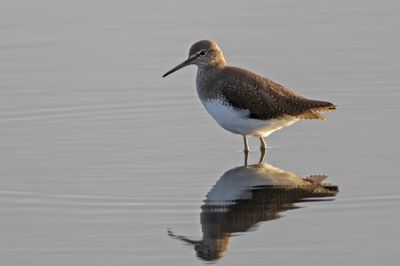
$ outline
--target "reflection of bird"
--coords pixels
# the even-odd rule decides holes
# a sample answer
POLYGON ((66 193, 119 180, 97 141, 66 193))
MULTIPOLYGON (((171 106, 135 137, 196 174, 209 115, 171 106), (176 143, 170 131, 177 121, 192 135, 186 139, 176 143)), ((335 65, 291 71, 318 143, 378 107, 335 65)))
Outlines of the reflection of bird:
POLYGON ((301 119, 313 119, 322 120, 326 118, 319 113, 335 110, 335 105, 329 102, 306 99, 298 95, 277 83, 246 70, 234 67, 227 66, 222 51, 214 41, 202 40, 193 44, 190 49, 188 59, 163 75, 164 77, 183 67, 193 64, 198 66, 196 81, 197 92, 205 108, 221 127, 233 133, 242 135, 244 140, 245 152, 249 152, 246 136, 250 135, 260 138, 261 150, 266 150, 265 138, 275 131, 292 124, 301 119))
POLYGON ((294 173, 288 172, 266 163, 260 163, 252 165, 234 168, 225 172, 208 193, 202 207, 201 218, 201 223, 203 235, 202 240, 192 240, 186 237, 177 235, 170 231, 167 233, 171 236, 193 245, 199 258, 209 261, 220 259, 228 249, 231 235, 237 232, 245 232, 261 221, 266 221, 279 218, 279 213, 288 210, 295 208, 294 203, 302 201, 305 199, 315 197, 331 197, 336 195, 338 187, 334 185, 320 183, 327 177, 323 175, 314 175, 303 179, 294 173))

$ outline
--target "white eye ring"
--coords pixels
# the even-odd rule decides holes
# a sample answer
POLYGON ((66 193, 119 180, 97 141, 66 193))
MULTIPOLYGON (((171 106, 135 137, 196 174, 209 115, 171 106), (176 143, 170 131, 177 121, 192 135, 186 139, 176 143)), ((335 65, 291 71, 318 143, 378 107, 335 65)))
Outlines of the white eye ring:
POLYGON ((200 57, 201 56, 205 56, 207 52, 204 50, 203 50, 199 52, 200 57))

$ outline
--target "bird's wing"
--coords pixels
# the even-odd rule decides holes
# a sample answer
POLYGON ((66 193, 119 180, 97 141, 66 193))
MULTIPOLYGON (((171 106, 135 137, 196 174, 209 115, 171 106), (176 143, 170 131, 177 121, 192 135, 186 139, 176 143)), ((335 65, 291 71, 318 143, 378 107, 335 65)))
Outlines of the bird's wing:
POLYGON ((305 98, 301 96, 279 84, 269 79, 265 78, 262 79, 267 83, 268 83, 268 87, 274 88, 273 89, 274 91, 282 95, 283 96, 300 99, 305 99, 305 98))
POLYGON ((243 108, 249 110, 251 118, 264 120, 276 118, 286 115, 293 116, 300 119, 317 119, 321 120, 325 119, 319 112, 331 111, 335 109, 334 105, 328 102, 308 99, 300 96, 280 85, 279 84, 250 72, 236 68, 230 68, 224 80, 228 81, 223 88, 222 92, 225 98, 236 108, 243 108))

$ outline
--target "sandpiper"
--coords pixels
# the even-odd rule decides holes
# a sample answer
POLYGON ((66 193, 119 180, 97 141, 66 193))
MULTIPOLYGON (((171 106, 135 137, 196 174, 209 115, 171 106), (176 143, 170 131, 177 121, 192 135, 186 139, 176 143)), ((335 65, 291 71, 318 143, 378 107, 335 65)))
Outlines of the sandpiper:
POLYGON ((311 119, 322 120, 326 118, 319 113, 335 110, 336 106, 330 102, 307 99, 293 92, 281 85, 271 80, 241 68, 233 67, 227 65, 222 51, 214 41, 202 40, 193 44, 190 49, 188 58, 183 62, 163 75, 164 77, 188 65, 197 65, 198 69, 196 80, 197 93, 204 107, 220 126, 226 130, 243 136, 244 144, 244 150, 247 154, 249 150, 246 136, 258 137, 260 141, 260 149, 265 152, 266 146, 265 137, 282 128, 291 125, 301 119, 311 119))

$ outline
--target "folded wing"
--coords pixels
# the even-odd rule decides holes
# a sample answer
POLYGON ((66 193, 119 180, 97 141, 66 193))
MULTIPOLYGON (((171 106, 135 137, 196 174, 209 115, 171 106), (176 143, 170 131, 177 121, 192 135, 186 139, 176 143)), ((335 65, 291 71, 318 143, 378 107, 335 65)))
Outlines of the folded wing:
POLYGON ((278 118, 282 116, 287 115, 302 119, 312 119, 325 120, 324 116, 319 113, 324 112, 330 112, 335 110, 336 106, 330 102, 307 99, 268 79, 259 76, 253 73, 236 68, 230 68, 225 74, 229 80, 223 90, 224 97, 235 107, 242 109, 248 109, 250 112, 249 117, 262 120, 278 118))

